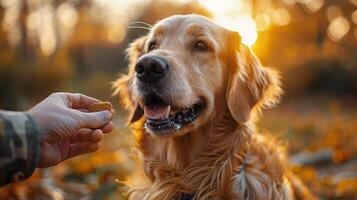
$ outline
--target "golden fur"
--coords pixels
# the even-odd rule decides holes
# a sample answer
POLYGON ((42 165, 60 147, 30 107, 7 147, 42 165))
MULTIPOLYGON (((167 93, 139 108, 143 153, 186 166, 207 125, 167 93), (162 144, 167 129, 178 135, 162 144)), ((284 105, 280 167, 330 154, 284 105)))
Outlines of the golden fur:
POLYGON ((152 29, 148 35, 138 39, 131 44, 127 51, 130 63, 128 74, 113 83, 114 93, 119 95, 123 104, 132 112, 131 123, 141 155, 144 182, 132 185, 130 199, 180 199, 184 193, 193 195, 193 199, 314 199, 299 181, 291 175, 286 169, 283 149, 270 137, 260 135, 255 131, 254 120, 255 116, 261 108, 270 107, 277 102, 281 93, 279 77, 277 73, 271 69, 261 66, 259 61, 249 48, 240 43, 240 37, 237 33, 227 30, 215 24, 205 17, 194 15, 172 16, 157 23, 152 29), (170 72, 167 84, 169 88, 164 95, 168 102, 179 108, 192 104, 202 97, 205 102, 205 109, 193 123, 170 135, 165 137, 158 136, 144 128, 145 119, 136 109, 143 105, 142 97, 136 85, 134 66, 138 58, 147 55, 159 55, 170 61, 170 72), (210 50, 205 52, 196 52, 190 48, 196 40, 205 42, 210 50), (152 51, 147 51, 149 43, 154 39, 159 42, 158 48, 152 51))

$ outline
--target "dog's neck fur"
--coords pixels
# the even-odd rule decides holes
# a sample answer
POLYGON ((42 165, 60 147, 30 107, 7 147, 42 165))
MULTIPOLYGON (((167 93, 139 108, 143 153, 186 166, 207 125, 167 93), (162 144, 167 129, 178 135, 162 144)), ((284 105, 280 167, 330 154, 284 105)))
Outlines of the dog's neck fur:
MULTIPOLYGON (((136 188, 137 194, 143 194, 150 199, 171 199, 183 194, 194 194, 194 199, 239 199, 243 196, 249 196, 255 199, 264 199, 264 194, 272 197, 269 199, 279 199, 280 191, 284 169, 283 160, 280 155, 279 151, 273 141, 259 140, 259 136, 255 135, 255 127, 253 122, 249 121, 244 124, 237 123, 232 117, 227 107, 222 106, 219 113, 213 113, 209 121, 199 128, 183 136, 167 138, 157 138, 146 134, 142 123, 136 134, 142 136, 137 139, 143 157, 145 174, 150 180, 145 186, 141 185, 140 188, 136 188), (248 164, 243 173, 244 178, 237 179, 241 165, 248 160, 248 164), (264 181, 266 177, 269 177, 269 185, 264 181), (249 181, 249 188, 247 181, 249 181)), ((137 199, 147 199, 141 197, 137 199)))
POLYGON ((160 156, 162 161, 164 161, 165 165, 174 167, 178 170, 182 170, 187 167, 190 163, 198 157, 201 151, 207 143, 208 139, 207 133, 203 132, 203 130, 207 130, 202 127, 194 132, 192 132, 187 134, 183 136, 170 138, 165 139, 165 141, 156 141, 159 143, 164 143, 164 149, 157 149, 156 154, 164 154, 160 156))
MULTIPOLYGON (((229 112, 227 107, 221 109, 225 112, 214 113, 210 120, 202 126, 195 130, 182 136, 166 138, 158 138, 147 135, 149 134, 141 133, 144 136, 138 141, 144 158, 144 170, 152 182, 160 182, 171 178, 174 171, 177 175, 181 180, 172 182, 182 183, 183 190, 187 191, 187 186, 194 190, 199 190, 199 186, 186 185, 185 182, 190 182, 197 175, 190 174, 191 172, 202 170, 208 173, 206 169, 198 169, 204 166, 210 168, 213 162, 216 170, 222 169, 222 175, 226 177, 224 181, 215 171, 207 176, 215 176, 217 180, 226 183, 219 183, 215 190, 221 190, 217 188, 229 188, 225 186, 232 175, 228 175, 238 168, 243 161, 244 152, 244 148, 241 148, 243 141, 248 139, 248 130, 247 126, 238 124, 232 117, 229 112), (229 159, 229 167, 225 162, 229 159), (231 169, 230 172, 227 173, 227 168, 231 169), (187 173, 191 175, 184 175, 187 173)), ((211 190, 214 188, 206 188, 202 190, 211 190)), ((228 191, 218 191, 223 193, 228 191)))

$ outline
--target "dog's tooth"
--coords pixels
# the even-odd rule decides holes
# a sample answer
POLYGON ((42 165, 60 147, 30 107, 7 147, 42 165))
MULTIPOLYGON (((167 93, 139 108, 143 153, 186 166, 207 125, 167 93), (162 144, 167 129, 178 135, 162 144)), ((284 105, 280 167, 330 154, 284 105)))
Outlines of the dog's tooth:
POLYGON ((181 129, 182 127, 182 125, 178 124, 174 124, 174 128, 177 130, 181 129))
POLYGON ((169 117, 171 109, 171 107, 172 106, 168 105, 169 109, 168 107, 168 113, 167 111, 164 117, 166 119, 169 117))

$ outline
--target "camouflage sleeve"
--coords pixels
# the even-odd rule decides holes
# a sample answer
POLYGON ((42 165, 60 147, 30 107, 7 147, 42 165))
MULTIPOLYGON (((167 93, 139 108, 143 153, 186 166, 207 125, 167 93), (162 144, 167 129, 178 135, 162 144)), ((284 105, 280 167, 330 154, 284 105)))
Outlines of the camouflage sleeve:
POLYGON ((23 112, 16 112, 0 111, 0 186, 13 182, 23 180, 31 176, 37 165, 39 157, 39 135, 37 126, 34 120, 27 114, 23 112))

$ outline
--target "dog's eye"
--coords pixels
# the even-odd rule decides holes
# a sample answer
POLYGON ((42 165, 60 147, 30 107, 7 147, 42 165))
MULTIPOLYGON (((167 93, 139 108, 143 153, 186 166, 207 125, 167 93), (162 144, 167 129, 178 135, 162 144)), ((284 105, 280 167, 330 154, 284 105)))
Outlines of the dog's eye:
POLYGON ((149 46, 148 51, 151 51, 157 48, 157 42, 155 41, 151 41, 153 42, 150 42, 149 46))
POLYGON ((203 51, 208 50, 208 48, 206 44, 204 42, 200 41, 198 42, 196 42, 194 47, 196 50, 203 51))

